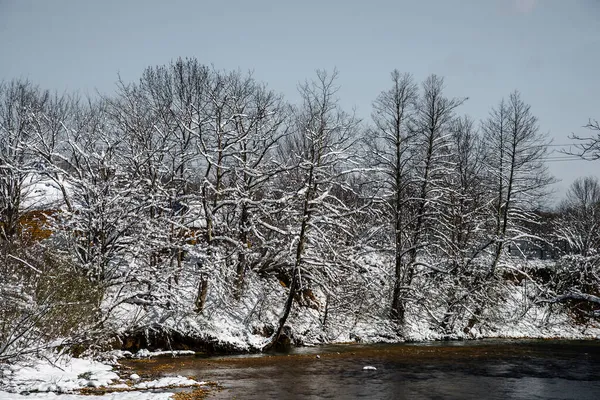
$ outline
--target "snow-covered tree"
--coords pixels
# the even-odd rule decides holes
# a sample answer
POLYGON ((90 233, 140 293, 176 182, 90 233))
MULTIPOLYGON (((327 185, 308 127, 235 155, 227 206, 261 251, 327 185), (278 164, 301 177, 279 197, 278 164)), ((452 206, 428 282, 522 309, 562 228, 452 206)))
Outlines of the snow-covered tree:
POLYGON ((0 296, 2 300, 0 307, 0 360, 7 359, 54 346, 78 343, 87 336, 87 328, 95 322, 103 290, 90 281, 83 271, 75 266, 65 248, 55 237, 45 240, 46 236, 32 235, 26 239, 23 234, 26 224, 35 231, 43 229, 57 234, 56 226, 48 226, 53 220, 51 213, 57 218, 56 212, 47 208, 61 207, 62 201, 50 202, 43 191, 39 194, 42 180, 45 185, 57 179, 60 168, 54 168, 53 162, 59 159, 59 150, 64 152, 66 148, 61 146, 65 131, 64 125, 72 115, 72 97, 52 95, 24 81, 14 81, 5 85, 0 85, 0 227, 0 296), (32 214, 32 208, 42 208, 38 214, 32 214))
POLYGON ((334 275, 336 270, 344 261, 338 257, 344 253, 337 248, 352 229, 348 217, 358 210, 350 210, 336 195, 344 181, 342 177, 351 166, 351 150, 356 137, 357 121, 354 117, 341 109, 336 98, 338 88, 336 84, 337 72, 329 73, 319 70, 315 80, 302 84, 299 88, 303 103, 295 110, 295 131, 288 137, 282 156, 286 157, 291 168, 285 181, 288 186, 285 191, 284 198, 288 205, 285 211, 287 215, 282 230, 292 234, 289 279, 287 299, 276 330, 266 348, 273 346, 281 336, 297 294, 312 282, 324 282, 327 276, 334 275))
POLYGON ((558 209, 559 217, 555 222, 554 231, 558 239, 565 241, 568 247, 567 249, 569 253, 579 254, 585 257, 596 253, 600 248, 600 183, 596 177, 589 176, 576 179, 568 189, 565 200, 560 204, 558 209))
POLYGON ((412 220, 410 205, 414 182, 414 172, 410 163, 415 152, 414 143, 414 133, 409 128, 408 123, 417 111, 418 88, 410 74, 402 75, 395 69, 391 75, 392 87, 380 94, 373 104, 372 118, 375 125, 367 134, 368 153, 372 161, 373 166, 377 171, 377 181, 381 183, 381 195, 384 215, 389 216, 387 225, 392 232, 394 260, 394 290, 392 296, 391 317, 402 321, 404 313, 404 301, 402 293, 410 284, 412 266, 408 257, 411 247, 410 232, 412 220))
POLYGON ((495 242, 493 259, 488 275, 494 275, 506 245, 521 239, 527 240, 530 236, 525 228, 525 223, 535 221, 536 215, 532 212, 542 205, 549 186, 554 180, 549 174, 544 160, 548 152, 548 141, 545 134, 539 132, 538 121, 531 111, 531 107, 522 100, 520 93, 515 91, 509 96, 508 100, 502 100, 498 106, 492 110, 487 120, 483 122, 484 146, 487 152, 486 156, 487 172, 489 178, 490 192, 493 198, 493 208, 494 218, 492 238, 495 242))
POLYGON ((436 325, 443 334, 452 332, 464 322, 464 317, 469 314, 473 305, 475 284, 481 272, 482 257, 490 244, 486 234, 489 213, 488 194, 484 182, 484 153, 481 139, 473 121, 467 117, 455 118, 452 125, 449 143, 450 152, 449 163, 451 168, 446 175, 444 185, 445 197, 442 203, 438 230, 442 233, 438 238, 439 242, 438 259, 440 264, 444 265, 445 273, 440 274, 437 278, 439 296, 431 296, 441 315, 435 319, 436 325))
POLYGON ((442 238, 442 245, 451 260, 450 270, 460 274, 473 258, 478 256, 485 245, 485 238, 483 234, 486 226, 488 213, 487 195, 484 183, 484 152, 481 138, 473 120, 466 116, 457 119, 453 122, 450 139, 450 149, 451 155, 449 159, 452 169, 446 176, 446 183, 448 196, 443 207, 444 211, 442 220, 447 232, 442 238))
POLYGON ((28 150, 27 144, 35 138, 35 132, 37 128, 37 121, 36 116, 42 112, 51 95, 26 81, 14 80, 7 83, 0 83, 0 222, 0 243, 10 243, 17 238, 19 219, 23 212, 22 199, 27 193, 28 185, 35 181, 36 160, 28 150))

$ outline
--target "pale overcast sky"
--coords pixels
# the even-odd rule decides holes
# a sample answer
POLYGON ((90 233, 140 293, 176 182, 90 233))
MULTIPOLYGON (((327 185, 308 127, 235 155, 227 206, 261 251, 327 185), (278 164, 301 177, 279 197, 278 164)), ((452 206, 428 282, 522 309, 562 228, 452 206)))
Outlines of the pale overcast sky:
MULTIPOLYGON (((278 0, 223 1, 77 0, 0 0, 0 80, 27 78, 45 88, 86 93, 113 91, 118 72, 125 81, 136 80, 146 66, 166 63, 178 57, 193 57, 221 69, 254 70, 255 76, 294 101, 298 81, 312 77, 316 68, 339 68, 342 103, 347 108, 356 107, 360 117, 369 118, 371 101, 389 85, 389 74, 394 68, 411 73, 420 81, 433 72, 446 77, 447 95, 470 98, 461 111, 479 119, 486 117, 489 109, 517 88, 540 120, 540 127, 559 144, 569 143, 568 135, 573 132, 584 134, 582 127, 589 118, 600 118, 600 0, 278 0)), ((600 161, 594 162, 551 162, 551 172, 563 181, 555 187, 561 193, 578 175, 600 175, 600 161)))

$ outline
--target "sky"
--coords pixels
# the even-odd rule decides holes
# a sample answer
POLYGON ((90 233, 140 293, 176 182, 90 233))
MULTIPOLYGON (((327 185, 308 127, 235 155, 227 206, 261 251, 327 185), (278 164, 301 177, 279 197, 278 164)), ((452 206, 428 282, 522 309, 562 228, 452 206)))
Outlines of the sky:
MULTIPOLYGON (((0 81, 16 78, 28 79, 44 88, 83 94, 111 93, 119 76, 126 82, 138 80, 145 67, 165 64, 180 57, 193 57, 218 69, 253 71, 255 77, 293 102, 298 99, 297 84, 314 76, 316 69, 339 69, 340 101, 345 109, 355 108, 358 116, 369 121, 372 101, 390 86, 390 71, 411 72, 419 82, 432 73, 445 77, 447 96, 470 98, 459 111, 478 120, 487 117, 490 109, 514 90, 519 90, 538 118, 540 129, 558 145, 573 143, 569 134, 589 134, 582 126, 591 118, 600 119, 600 0, 251 0, 194 1, 174 0, 0 0, 0 81)), ((558 200, 577 176, 600 175, 600 161, 553 161, 548 163, 551 173, 561 181, 554 186, 558 200)))

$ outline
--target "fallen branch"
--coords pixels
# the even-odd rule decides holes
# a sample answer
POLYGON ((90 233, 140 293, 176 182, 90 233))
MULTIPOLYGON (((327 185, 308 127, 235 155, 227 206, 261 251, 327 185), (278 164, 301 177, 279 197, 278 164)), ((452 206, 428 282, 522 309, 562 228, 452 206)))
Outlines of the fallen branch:
POLYGON ((570 300, 583 300, 595 303, 600 305, 600 297, 594 295, 578 292, 567 292, 567 293, 557 296, 551 299, 539 300, 535 303, 556 303, 565 301, 570 300))

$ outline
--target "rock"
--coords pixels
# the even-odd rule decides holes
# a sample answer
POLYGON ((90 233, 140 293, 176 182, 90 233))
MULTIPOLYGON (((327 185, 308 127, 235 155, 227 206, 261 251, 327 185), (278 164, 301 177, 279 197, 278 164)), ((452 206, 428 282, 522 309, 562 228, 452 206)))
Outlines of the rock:
POLYGON ((376 370, 376 367, 372 366, 365 366, 364 365, 363 370, 376 370))
POLYGON ((139 380, 140 378, 141 377, 137 374, 133 373, 134 374, 131 374, 129 378, 132 380, 139 380))
POLYGON ((322 357, 320 355, 316 355, 316 359, 320 359, 322 357))
POLYGON ((136 358, 148 358, 152 355, 150 351, 146 349, 140 349, 135 355, 136 358))

